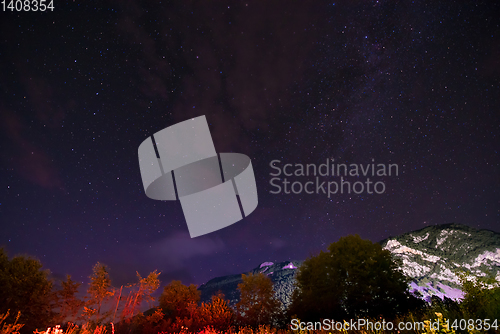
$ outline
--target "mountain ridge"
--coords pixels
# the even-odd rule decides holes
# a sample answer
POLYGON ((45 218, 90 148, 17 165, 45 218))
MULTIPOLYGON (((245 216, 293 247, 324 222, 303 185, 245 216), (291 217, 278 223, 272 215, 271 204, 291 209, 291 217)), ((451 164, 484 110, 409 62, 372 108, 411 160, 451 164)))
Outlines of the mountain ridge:
MULTIPOLYGON (((418 291, 423 299, 429 301, 435 295, 441 298, 446 297, 457 300, 464 296, 459 287, 459 280, 455 272, 462 270, 466 270, 476 277, 494 276, 500 282, 500 233, 484 229, 479 230, 466 225, 450 223, 447 224, 427 226, 421 229, 404 233, 398 236, 386 238, 378 242, 383 248, 389 250, 395 259, 399 259, 402 264, 401 269, 411 280, 409 286, 410 292, 414 293, 418 291)), ((286 307, 290 304, 295 282, 295 274, 302 261, 295 261, 271 262, 264 262, 244 274, 261 272, 269 276, 273 282, 276 295, 286 307)), ((201 301, 209 301, 212 294, 220 291, 225 294, 231 305, 235 305, 239 299, 239 292, 236 287, 241 281, 241 273, 213 278, 198 288, 201 292, 201 301)))

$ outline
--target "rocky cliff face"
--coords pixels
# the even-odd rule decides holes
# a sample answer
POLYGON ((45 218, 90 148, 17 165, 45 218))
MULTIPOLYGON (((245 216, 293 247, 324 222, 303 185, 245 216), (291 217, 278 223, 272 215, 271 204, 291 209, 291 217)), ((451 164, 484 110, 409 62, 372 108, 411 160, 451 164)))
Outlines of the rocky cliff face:
MULTIPOLYGON (((474 229, 465 225, 447 224, 448 225, 431 226, 420 230, 407 233, 381 241, 381 246, 390 251, 395 258, 401 260, 404 273, 411 278, 410 291, 414 292, 419 291, 425 300, 429 300, 434 295, 456 299, 461 298, 463 294, 459 287, 459 281, 456 274, 458 270, 465 270, 470 271, 472 275, 479 277, 493 276, 500 282, 500 234, 492 231, 474 229)), ((302 261, 288 261, 279 263, 265 262, 248 272, 255 274, 261 272, 269 276, 274 284, 277 297, 281 300, 285 308, 289 304, 295 281, 294 276, 302 261)), ((209 301, 212 294, 221 291, 233 306, 239 301, 239 292, 236 288, 241 281, 241 274, 215 278, 199 287, 202 301, 209 301)))

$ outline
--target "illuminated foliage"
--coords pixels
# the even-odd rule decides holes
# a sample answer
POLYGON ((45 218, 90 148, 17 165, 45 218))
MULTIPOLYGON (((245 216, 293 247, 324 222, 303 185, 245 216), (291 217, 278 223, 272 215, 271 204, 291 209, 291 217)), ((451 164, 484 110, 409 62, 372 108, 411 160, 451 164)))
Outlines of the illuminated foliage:
POLYGON ((242 278, 243 282, 238 285, 238 289, 240 292, 240 300, 237 305, 240 321, 244 324, 256 327, 262 324, 270 324, 276 319, 280 312, 280 303, 274 295, 273 284, 269 277, 261 273, 254 275, 250 273, 249 275, 242 274, 242 278))
POLYGON ((55 321, 58 323, 63 323, 68 320, 76 321, 72 318, 75 318, 84 304, 81 300, 76 297, 76 294, 81 283, 76 282, 72 280, 70 275, 66 275, 66 280, 61 282, 62 288, 56 292, 56 307, 58 307, 59 311, 55 321))
POLYGON ((103 303, 109 299, 114 293, 111 287, 111 281, 106 266, 98 262, 93 268, 93 273, 90 277, 89 287, 87 291, 88 297, 86 308, 86 312, 84 312, 84 316, 88 319, 90 319, 95 315, 98 322, 103 320, 108 314, 101 315, 101 310, 103 303))
POLYGON ((21 324, 17 324, 20 316, 20 312, 18 312, 13 323, 11 324, 5 323, 6 318, 9 316, 9 311, 6 311, 8 312, 4 314, 0 314, 0 334, 19 334, 19 330, 25 325, 21 324))
MULTIPOLYGON (((130 317, 134 316, 140 307, 141 303, 144 301, 148 302, 150 307, 152 307, 152 303, 155 299, 152 295, 158 288, 160 284, 159 275, 161 274, 156 271, 151 272, 147 277, 143 278, 141 276, 137 271, 138 282, 134 284, 128 285, 127 288, 131 288, 129 295, 126 299, 121 315, 122 320, 130 317)), ((120 291, 117 302, 119 303, 122 290, 121 288, 120 291)))
POLYGON ((197 304, 200 299, 200 293, 194 284, 187 286, 178 281, 175 280, 165 286, 162 294, 159 299, 159 304, 166 316, 174 319, 178 317, 181 318, 192 318, 197 304))
POLYGON ((201 327, 210 326, 215 329, 219 330, 223 330, 229 328, 233 320, 234 316, 234 312, 225 299, 223 294, 219 294, 212 296, 211 303, 202 303, 197 312, 198 327, 203 328, 201 327))
POLYGON ((160 286, 159 274, 156 269, 155 271, 151 272, 148 276, 143 279, 137 271, 138 282, 139 280, 138 287, 138 292, 140 296, 141 303, 143 300, 149 303, 150 308, 155 299, 152 295, 160 286))

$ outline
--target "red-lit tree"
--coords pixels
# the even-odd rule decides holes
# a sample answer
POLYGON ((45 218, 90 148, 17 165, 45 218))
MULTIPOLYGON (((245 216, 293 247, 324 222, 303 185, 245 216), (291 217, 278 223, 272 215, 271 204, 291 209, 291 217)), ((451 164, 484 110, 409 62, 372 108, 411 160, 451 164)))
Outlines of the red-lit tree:
POLYGON ((281 304, 275 296, 271 279, 265 275, 261 273, 254 275, 250 273, 249 275, 242 274, 242 278, 243 282, 238 285, 238 289, 240 292, 240 300, 237 305, 238 314, 241 323, 247 325, 256 327, 262 324, 271 324, 276 320, 280 313, 280 308, 281 304))

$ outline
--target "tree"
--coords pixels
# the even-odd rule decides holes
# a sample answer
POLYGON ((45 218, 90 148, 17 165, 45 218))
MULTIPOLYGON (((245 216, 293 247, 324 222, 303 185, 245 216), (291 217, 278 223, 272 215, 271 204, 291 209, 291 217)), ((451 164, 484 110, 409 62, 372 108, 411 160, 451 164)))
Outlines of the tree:
POLYGON ((165 286, 163 292, 159 298, 159 304, 166 316, 174 319, 178 317, 181 318, 192 318, 193 312, 200 299, 200 293, 194 284, 187 286, 181 283, 181 281, 175 280, 165 286))
POLYGON ((48 271, 42 270, 42 265, 39 260, 24 256, 17 256, 9 260, 7 255, 1 247, 0 250, 0 314, 6 314, 10 311, 10 315, 5 321, 13 323, 19 311, 21 314, 18 323, 25 324, 21 332, 31 333, 34 329, 48 325, 55 315, 52 309, 53 296, 52 291, 52 283, 48 278, 48 271))
POLYGON ((370 241, 361 239, 358 235, 343 237, 337 242, 329 245, 327 253, 322 251, 316 256, 312 256, 303 263, 297 274, 297 287, 292 296, 292 303, 289 312, 307 321, 324 318, 347 319, 379 316, 391 317, 406 312, 410 307, 421 305, 408 291, 407 279, 399 269, 399 265, 392 257, 388 250, 383 250, 381 246, 370 241))
POLYGON ((75 318, 84 304, 84 302, 76 297, 76 294, 81 284, 72 280, 70 275, 66 275, 66 280, 61 282, 62 286, 60 290, 56 291, 56 296, 57 300, 56 304, 59 308, 59 313, 56 318, 56 323, 61 323, 65 321, 73 320, 73 323, 76 319, 75 318))
POLYGON ((462 290, 465 294, 460 306, 464 313, 464 317, 468 318, 485 319, 500 319, 500 282, 495 279, 495 277, 472 277, 469 272, 463 272, 458 274, 462 290))
POLYGON ((206 326, 210 326, 219 331, 223 331, 230 327, 233 320, 233 314, 234 312, 230 306, 222 293, 217 294, 213 295, 210 303, 202 303, 198 310, 196 318, 197 318, 197 322, 198 328, 202 328, 206 326))
POLYGON ((151 272, 148 276, 143 279, 137 271, 137 276, 139 281, 138 286, 138 292, 140 295, 140 301, 144 301, 148 302, 150 309, 155 299, 152 295, 160 286, 160 281, 158 277, 162 273, 158 273, 156 269, 155 271, 151 272))
POLYGON ((271 324, 277 317, 280 312, 280 303, 275 296, 271 279, 262 273, 255 275, 251 273, 248 275, 242 274, 242 278, 243 282, 238 285, 238 289, 240 292, 240 300, 236 306, 242 323, 248 325, 256 327, 262 324, 271 324))
MULTIPOLYGON (((158 288, 160 284, 159 277, 160 273, 158 273, 156 269, 155 271, 151 272, 148 276, 143 279, 137 271, 138 283, 129 285, 128 284, 127 288, 132 288, 132 292, 131 290, 129 296, 126 300, 126 303, 122 311, 122 320, 131 317, 135 315, 136 311, 140 306, 143 301, 149 302, 150 309, 152 307, 152 303, 155 298, 151 296, 158 288)), ((118 302, 121 300, 119 295, 116 308, 118 308, 118 302)), ((121 288, 120 290, 120 294, 121 296, 121 288)))
POLYGON ((97 317, 97 322, 102 321, 108 314, 101 315, 101 310, 103 303, 107 301, 114 293, 111 287, 111 281, 108 274, 107 267, 99 262, 97 262, 93 268, 93 274, 89 277, 90 279, 89 287, 87 291, 88 296, 87 305, 84 311, 84 315, 88 318, 92 318, 95 314, 97 317))

